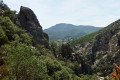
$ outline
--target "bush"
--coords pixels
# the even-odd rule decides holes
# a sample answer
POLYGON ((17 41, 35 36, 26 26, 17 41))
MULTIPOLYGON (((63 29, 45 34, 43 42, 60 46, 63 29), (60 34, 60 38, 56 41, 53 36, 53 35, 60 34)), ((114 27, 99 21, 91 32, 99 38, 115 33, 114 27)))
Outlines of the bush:
POLYGON ((9 43, 7 42, 12 41, 21 42, 27 44, 31 44, 32 37, 27 33, 26 32, 26 31, 19 28, 12 22, 11 21, 8 17, 4 17, 0 16, 0 29, 1 33, 0 31, 1 35, 0 33, 0 39, 1 41, 0 42, 3 43, 9 43))
POLYGON ((11 53, 8 53, 8 62, 9 60, 8 65, 8 71, 11 72, 9 76, 9 79, 12 80, 14 79, 19 80, 27 80, 25 79, 30 80, 35 80, 33 79, 38 80, 46 79, 48 77, 47 74, 47 68, 45 62, 38 57, 36 56, 35 55, 37 51, 34 49, 30 47, 32 46, 28 46, 24 44, 18 44, 18 45, 14 47, 11 53))

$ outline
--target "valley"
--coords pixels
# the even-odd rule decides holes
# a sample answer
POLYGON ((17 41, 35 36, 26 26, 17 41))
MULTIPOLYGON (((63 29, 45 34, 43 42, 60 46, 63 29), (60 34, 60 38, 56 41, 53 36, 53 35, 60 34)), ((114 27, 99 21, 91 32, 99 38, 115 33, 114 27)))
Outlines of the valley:
POLYGON ((78 25, 78 26, 71 24, 63 23, 57 24, 47 29, 43 30, 41 25, 36 15, 33 10, 27 7, 22 6, 20 7, 20 11, 17 13, 9 8, 4 2, 0 3, 0 80, 111 80, 109 79, 119 80, 120 70, 119 66, 120 64, 120 20, 116 20, 116 21, 103 28, 104 27, 96 27, 88 25, 78 25))

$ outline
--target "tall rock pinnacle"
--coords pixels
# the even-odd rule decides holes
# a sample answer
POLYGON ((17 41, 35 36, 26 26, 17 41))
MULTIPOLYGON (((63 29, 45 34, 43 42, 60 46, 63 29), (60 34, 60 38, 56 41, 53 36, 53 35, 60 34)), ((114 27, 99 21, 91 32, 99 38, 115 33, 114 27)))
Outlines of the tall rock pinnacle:
POLYGON ((21 6, 20 11, 18 16, 17 25, 22 28, 26 30, 27 30, 27 32, 31 34, 32 36, 33 34, 34 40, 34 45, 38 44, 45 45, 47 47, 48 46, 48 42, 49 38, 47 34, 43 32, 42 27, 39 22, 36 16, 32 10, 26 7, 21 6))

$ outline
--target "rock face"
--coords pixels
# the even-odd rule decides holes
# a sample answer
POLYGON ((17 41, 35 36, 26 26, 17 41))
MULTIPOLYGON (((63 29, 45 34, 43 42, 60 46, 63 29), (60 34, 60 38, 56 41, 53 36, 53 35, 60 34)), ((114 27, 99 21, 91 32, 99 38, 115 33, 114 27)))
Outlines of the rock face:
POLYGON ((32 36, 33 34, 34 40, 34 45, 38 44, 45 45, 47 48, 48 46, 48 42, 49 38, 47 34, 43 32, 42 27, 39 23, 39 22, 36 16, 32 10, 26 7, 21 6, 20 11, 18 17, 18 19, 16 23, 18 26, 26 30, 27 30, 27 32, 31 34, 32 36))
POLYGON ((85 43, 84 46, 81 46, 81 44, 76 45, 74 49, 75 49, 76 53, 77 54, 81 55, 83 57, 84 55, 85 62, 89 65, 90 65, 94 72, 95 71, 97 73, 102 73, 99 75, 105 76, 111 73, 113 69, 113 63, 120 63, 120 59, 119 61, 120 55, 120 20, 118 20, 113 23, 109 25, 100 31, 99 32, 99 33, 94 36, 92 41, 91 39, 90 41, 85 43))
POLYGON ((109 45, 109 41, 112 37, 114 35, 118 32, 120 31, 120 26, 119 28, 120 24, 120 20, 119 20, 115 22, 110 25, 100 32, 95 38, 93 45, 93 47, 92 48, 94 49, 92 49, 93 53, 97 51, 108 51, 109 46, 107 45, 109 45))
POLYGON ((93 71, 92 70, 90 65, 86 63, 85 59, 80 55, 82 54, 72 54, 72 59, 73 61, 77 61, 79 65, 79 74, 87 74, 91 75, 93 71))
POLYGON ((67 42, 66 44, 62 44, 61 48, 60 46, 59 55, 60 53, 59 57, 60 55, 64 58, 69 59, 72 61, 77 61, 79 65, 78 67, 79 67, 78 75, 79 74, 90 74, 91 76, 92 72, 91 66, 89 66, 81 55, 82 54, 78 54, 72 53, 73 51, 71 47, 67 42))
POLYGON ((62 47, 61 45, 60 51, 59 51, 63 58, 67 58, 67 59, 71 57, 72 53, 72 50, 69 44, 68 43, 66 44, 62 44, 62 47))

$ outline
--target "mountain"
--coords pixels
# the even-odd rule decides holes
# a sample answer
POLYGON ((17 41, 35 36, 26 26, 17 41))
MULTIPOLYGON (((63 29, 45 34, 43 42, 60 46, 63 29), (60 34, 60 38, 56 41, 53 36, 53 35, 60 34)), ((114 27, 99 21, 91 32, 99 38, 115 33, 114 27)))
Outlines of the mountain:
MULTIPOLYGON (((105 77, 107 78, 103 80, 110 80, 109 76, 113 71, 113 62, 116 70, 117 71, 112 74, 113 79, 117 77, 118 75, 117 80, 119 80, 120 68, 116 65, 119 65, 120 63, 120 20, 118 20, 114 22, 106 27, 97 31, 86 35, 82 37, 65 44, 59 45, 59 46, 54 42, 49 42, 49 36, 45 33, 43 32, 42 27, 38 21, 36 16, 33 11, 29 8, 25 7, 22 6, 19 13, 18 14, 14 11, 10 10, 8 6, 2 3, 2 5, 0 2, 0 76, 0 80, 101 80, 101 78, 105 77)), ((65 30, 68 30, 68 32, 71 32, 72 30, 77 32, 78 28, 74 29, 73 24, 69 29, 67 26, 61 29, 62 26, 58 28, 54 28, 61 34, 64 33, 65 36, 65 30)), ((90 26, 87 28, 86 26, 86 33, 94 29, 88 30, 90 26)), ((73 31, 70 35, 75 35, 73 31)), ((72 24, 66 24, 70 26, 72 24)))
POLYGON ((44 32, 46 32, 49 36, 51 41, 52 40, 56 40, 61 39, 72 38, 75 39, 73 38, 78 38, 90 33, 98 30, 102 28, 103 27, 97 27, 86 25, 80 25, 78 26, 70 24, 62 23, 58 24, 56 24, 56 25, 44 30, 44 32))
MULTIPOLYGON (((59 45, 58 47, 56 43, 50 43, 49 40, 49 36, 45 33, 43 32, 42 27, 38 21, 36 16, 33 11, 29 8, 25 7, 22 6, 19 13, 18 14, 14 11, 10 10, 10 8, 6 5, 2 3, 2 5, 0 2, 0 76, 0 80, 77 80, 92 79, 90 80, 96 79, 96 76, 92 75, 82 75, 82 77, 79 75, 84 73, 84 71, 81 72, 82 69, 79 65, 77 61, 73 61, 70 59, 68 58, 72 55, 71 54, 69 55, 65 54, 63 57, 60 55, 59 54, 59 45), (62 58, 67 55, 69 57, 62 58)), ((70 45, 64 45, 62 50, 62 52, 67 53, 65 52, 70 53, 72 52, 72 47, 71 49, 70 45), (67 52, 66 50, 67 48, 67 52)))
MULTIPOLYGON (((84 36, 78 39, 74 40, 70 42, 71 46, 75 48, 74 49, 75 53, 73 54, 80 55, 78 56, 83 57, 84 62, 90 66, 91 66, 91 69, 95 72, 101 76, 106 76, 110 74, 113 70, 113 63, 115 63, 120 64, 120 57, 119 59, 120 53, 120 20, 117 20, 106 27, 100 30, 84 36)), ((79 62, 79 59, 78 60, 79 62)))

